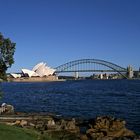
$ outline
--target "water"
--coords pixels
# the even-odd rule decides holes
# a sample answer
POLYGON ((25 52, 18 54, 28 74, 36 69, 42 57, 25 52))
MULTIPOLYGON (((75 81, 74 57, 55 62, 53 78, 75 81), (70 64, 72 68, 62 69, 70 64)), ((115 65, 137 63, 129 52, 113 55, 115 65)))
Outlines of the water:
POLYGON ((127 127, 136 132, 140 134, 140 80, 82 80, 78 81, 55 82, 39 83, 2 83, 3 97, 0 101, 1 103, 4 102, 14 105, 16 111, 25 112, 49 112, 57 114, 60 114, 64 116, 73 117, 79 117, 87 119, 102 115, 109 115, 114 116, 118 118, 125 119, 127 122, 127 127))

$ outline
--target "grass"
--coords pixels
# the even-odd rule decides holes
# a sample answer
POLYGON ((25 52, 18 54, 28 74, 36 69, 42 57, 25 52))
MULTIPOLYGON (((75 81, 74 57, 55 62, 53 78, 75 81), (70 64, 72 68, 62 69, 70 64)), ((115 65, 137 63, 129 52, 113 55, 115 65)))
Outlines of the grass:
POLYGON ((25 129, 17 127, 5 125, 4 124, 0 124, 0 140, 39 140, 38 137, 38 136, 37 132, 33 131, 34 130, 25 129))
POLYGON ((77 140, 77 136, 75 134, 65 131, 51 131, 53 132, 45 133, 44 134, 41 140, 77 140))
POLYGON ((53 133, 53 131, 49 133, 45 133, 41 135, 39 132, 31 129, 27 129, 14 126, 4 125, 6 124, 0 124, 0 140, 75 140, 77 139, 75 135, 67 132, 68 131, 57 131, 59 132, 55 131, 53 133))

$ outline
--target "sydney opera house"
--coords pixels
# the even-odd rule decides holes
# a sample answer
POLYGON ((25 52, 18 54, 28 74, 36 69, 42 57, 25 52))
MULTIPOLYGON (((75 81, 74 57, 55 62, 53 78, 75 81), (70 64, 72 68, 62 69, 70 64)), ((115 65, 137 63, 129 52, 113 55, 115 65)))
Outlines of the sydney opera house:
POLYGON ((23 76, 24 77, 43 77, 52 76, 54 74, 55 70, 56 69, 50 68, 50 67, 46 65, 47 64, 42 62, 40 63, 35 66, 34 66, 32 70, 26 69, 22 69, 21 72, 22 70, 22 74, 17 74, 11 73, 11 76, 14 78, 19 78, 23 76))

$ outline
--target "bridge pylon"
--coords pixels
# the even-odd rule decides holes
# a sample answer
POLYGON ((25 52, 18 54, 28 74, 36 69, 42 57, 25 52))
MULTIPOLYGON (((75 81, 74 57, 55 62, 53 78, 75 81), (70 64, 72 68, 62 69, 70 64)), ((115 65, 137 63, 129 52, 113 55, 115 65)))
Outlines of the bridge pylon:
POLYGON ((127 68, 127 77, 131 79, 132 77, 133 79, 134 73, 132 66, 129 65, 127 68))
POLYGON ((79 78, 79 73, 78 72, 74 72, 74 76, 76 80, 77 79, 79 78))

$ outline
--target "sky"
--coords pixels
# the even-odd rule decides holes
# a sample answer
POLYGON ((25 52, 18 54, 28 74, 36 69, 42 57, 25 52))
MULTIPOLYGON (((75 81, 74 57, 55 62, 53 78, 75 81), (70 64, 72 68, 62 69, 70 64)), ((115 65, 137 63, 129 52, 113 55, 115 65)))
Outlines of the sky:
POLYGON ((20 72, 21 69, 24 68, 32 69, 33 66, 40 62, 45 62, 52 67, 56 67, 60 65, 73 60, 89 58, 100 59, 108 61, 119 65, 123 67, 127 67, 128 65, 132 65, 137 70, 140 66, 140 0, 0 0, 0 31, 4 36, 5 38, 9 38, 16 43, 16 49, 14 57, 15 61, 11 68, 8 69, 8 72, 20 72))

